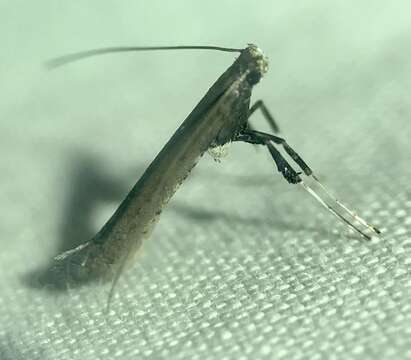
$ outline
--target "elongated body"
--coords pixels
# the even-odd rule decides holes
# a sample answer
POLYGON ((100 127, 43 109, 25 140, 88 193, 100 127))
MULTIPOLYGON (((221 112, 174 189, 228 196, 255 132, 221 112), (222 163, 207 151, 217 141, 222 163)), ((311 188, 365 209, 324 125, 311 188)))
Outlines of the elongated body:
POLYGON ((206 150, 233 141, 241 141, 257 145, 263 145, 268 149, 279 171, 290 184, 299 184, 324 207, 336 217, 369 241, 370 237, 337 211, 335 205, 340 208, 354 220, 374 233, 379 234, 379 230, 368 223, 334 197, 315 175, 312 170, 284 139, 275 135, 254 130, 248 123, 248 118, 256 109, 260 109, 275 134, 279 131, 277 124, 261 100, 250 107, 250 99, 253 86, 257 84, 268 68, 267 60, 258 47, 250 45, 243 50, 210 46, 183 46, 110 48, 98 49, 64 56, 51 61, 51 66, 57 66, 91 56, 117 52, 151 50, 201 49, 240 52, 239 56, 231 66, 217 80, 159 153, 113 215, 92 240, 55 258, 64 262, 75 280, 86 281, 96 278, 114 279, 112 289, 124 266, 132 260, 145 239, 149 237, 164 207, 206 150), (299 177, 302 173, 316 182, 334 204, 332 206, 299 177), (275 145, 280 145, 303 172, 296 172, 290 164, 277 149, 275 145))
POLYGON ((70 269, 75 278, 105 277, 110 279, 120 273, 123 266, 133 258, 145 238, 149 237, 158 219, 163 208, 206 150, 230 141, 242 130, 246 127, 252 88, 267 70, 267 60, 259 49, 253 45, 248 45, 228 69, 214 84, 178 129, 153 161, 113 215, 92 240, 61 257, 73 264, 80 265, 70 269))

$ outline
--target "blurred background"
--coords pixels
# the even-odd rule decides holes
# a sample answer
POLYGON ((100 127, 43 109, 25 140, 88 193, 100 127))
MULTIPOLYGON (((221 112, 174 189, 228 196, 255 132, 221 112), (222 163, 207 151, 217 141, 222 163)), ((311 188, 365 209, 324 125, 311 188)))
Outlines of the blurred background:
MULTIPOLYGON (((410 7, 407 1, 303 1, 298 3, 285 1, 155 1, 22 2, 0 1, 0 213, 0 359, 298 359, 411 358, 411 248, 410 121, 411 52, 410 7), (245 144, 232 144, 229 156, 220 163, 205 155, 170 203, 135 266, 121 276, 109 314, 104 312, 109 286, 96 284, 76 289, 56 289, 44 283, 54 255, 88 240, 105 222, 160 149, 215 80, 233 62, 235 54, 199 51, 116 54, 93 58, 48 72, 43 63, 54 56, 96 47, 201 44, 244 48, 248 42, 257 44, 269 58, 271 68, 254 91, 253 100, 263 99, 275 116, 286 139, 316 171, 323 181, 358 212, 383 230, 383 237, 366 243, 337 222, 301 190, 289 185, 279 176, 267 152, 245 144)), ((259 113, 252 119, 255 128, 268 129, 259 113)))

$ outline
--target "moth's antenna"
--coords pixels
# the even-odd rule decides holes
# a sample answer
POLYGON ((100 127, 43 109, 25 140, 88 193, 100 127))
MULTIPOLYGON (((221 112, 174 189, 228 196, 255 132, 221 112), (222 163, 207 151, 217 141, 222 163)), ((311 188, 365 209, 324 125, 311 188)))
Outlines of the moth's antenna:
POLYGON ((231 48, 215 46, 185 46, 161 46, 123 47, 111 47, 87 50, 85 51, 73 53, 61 56, 47 61, 46 66, 49 68, 53 68, 61 66, 73 62, 90 57, 112 53, 125 52, 147 51, 170 50, 212 50, 228 52, 240 52, 244 49, 231 48))

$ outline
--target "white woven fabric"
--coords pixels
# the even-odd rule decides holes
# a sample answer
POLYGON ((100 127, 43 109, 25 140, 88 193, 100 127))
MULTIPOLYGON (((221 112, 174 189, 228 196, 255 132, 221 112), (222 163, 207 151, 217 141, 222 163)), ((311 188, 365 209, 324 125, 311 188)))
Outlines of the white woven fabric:
MULTIPOLYGON (((411 212, 410 158, 411 74, 408 2, 354 1, 331 3, 325 0, 303 5, 265 1, 172 2, 150 1, 150 5, 128 2, 75 4, 2 2, 1 8, 0 113, 0 359, 368 359, 411 359, 411 212), (117 45, 210 44, 240 47, 253 40, 269 56, 271 68, 254 93, 254 99, 263 98, 276 117, 286 138, 339 196, 384 232, 382 239, 365 242, 339 224, 300 189, 289 185, 279 176, 267 152, 245 144, 232 144, 229 156, 219 164, 206 155, 163 214, 159 224, 135 266, 121 277, 109 314, 103 314, 109 287, 96 284, 63 292, 38 285, 53 256, 90 238, 115 208, 171 134, 213 82, 233 60, 232 54, 192 52, 121 55, 98 58, 47 73, 39 65, 50 56, 91 47, 117 45)), ((256 128, 267 128, 259 114, 252 121, 256 128)))

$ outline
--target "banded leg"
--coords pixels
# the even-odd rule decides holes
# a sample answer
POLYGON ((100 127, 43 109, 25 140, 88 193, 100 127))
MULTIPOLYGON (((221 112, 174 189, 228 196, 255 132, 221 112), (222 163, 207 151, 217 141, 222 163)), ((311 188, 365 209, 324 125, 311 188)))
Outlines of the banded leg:
POLYGON ((239 135, 236 140, 248 142, 248 143, 265 145, 269 148, 270 153, 277 165, 278 170, 280 171, 289 183, 297 184, 298 183, 323 206, 344 223, 370 241, 370 237, 364 233, 353 224, 340 214, 320 197, 315 191, 302 181, 299 175, 289 164, 272 144, 273 142, 282 145, 287 153, 297 164, 304 172, 307 176, 311 176, 320 186, 332 200, 333 200, 352 217, 370 230, 374 231, 375 233, 379 234, 380 232, 377 228, 367 223, 355 213, 344 205, 332 195, 324 185, 316 178, 311 169, 293 149, 288 145, 284 139, 270 134, 252 130, 248 130, 239 135))
POLYGON ((372 225, 368 223, 345 205, 332 194, 324 184, 322 184, 312 170, 305 162, 297 153, 297 152, 290 147, 284 139, 276 136, 264 133, 260 133, 265 136, 269 137, 274 143, 282 145, 284 149, 287 153, 296 163, 303 171, 307 176, 311 176, 314 180, 330 198, 334 201, 352 217, 357 220, 361 224, 377 234, 381 233, 379 229, 372 225))
MULTIPOLYGON (((274 118, 269 111, 262 100, 258 100, 250 107, 248 115, 248 120, 254 112, 258 109, 260 110, 263 116, 266 120, 274 133, 278 133, 280 131, 278 126, 274 118)), ((249 124, 249 128, 251 128, 252 130, 252 128, 249 124)))
POLYGON ((258 131, 254 131, 254 133, 259 134, 259 135, 264 137, 273 142, 282 146, 287 153, 295 162, 302 170, 307 176, 309 176, 313 175, 313 171, 311 169, 305 162, 297 153, 296 151, 291 148, 283 138, 273 135, 258 131))
POLYGON ((302 174, 295 171, 288 162, 274 146, 271 139, 269 134, 264 133, 252 130, 240 133, 234 141, 241 141, 249 143, 256 145, 266 145, 271 155, 277 166, 278 171, 282 174, 287 181, 292 184, 296 184, 302 181, 299 175, 302 174))

